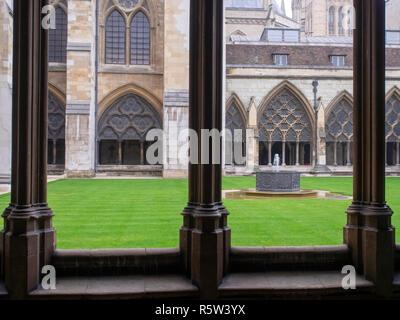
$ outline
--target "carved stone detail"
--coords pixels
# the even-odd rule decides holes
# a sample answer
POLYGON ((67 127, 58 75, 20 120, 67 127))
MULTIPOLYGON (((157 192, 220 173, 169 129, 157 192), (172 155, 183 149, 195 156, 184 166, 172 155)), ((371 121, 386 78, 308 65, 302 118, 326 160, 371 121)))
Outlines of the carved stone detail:
POLYGON ((258 126, 260 131, 260 141, 268 141, 277 142, 281 141, 294 142, 298 141, 305 142, 311 142, 312 138, 312 127, 311 122, 300 99, 293 94, 289 89, 285 88, 276 94, 274 98, 270 101, 264 110, 259 120, 258 126))
POLYGON ((106 110, 101 117, 99 123, 99 140, 137 140, 144 141, 149 130, 162 128, 162 122, 158 114, 152 106, 144 99, 134 94, 129 94, 119 99, 106 110))

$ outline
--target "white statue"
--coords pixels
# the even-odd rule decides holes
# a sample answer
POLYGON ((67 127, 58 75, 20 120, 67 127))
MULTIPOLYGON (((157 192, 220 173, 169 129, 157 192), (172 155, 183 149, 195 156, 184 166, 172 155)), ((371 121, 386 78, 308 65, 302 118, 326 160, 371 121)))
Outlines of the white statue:
POLYGON ((279 154, 275 154, 273 164, 273 170, 274 172, 278 172, 280 167, 280 158, 279 154))

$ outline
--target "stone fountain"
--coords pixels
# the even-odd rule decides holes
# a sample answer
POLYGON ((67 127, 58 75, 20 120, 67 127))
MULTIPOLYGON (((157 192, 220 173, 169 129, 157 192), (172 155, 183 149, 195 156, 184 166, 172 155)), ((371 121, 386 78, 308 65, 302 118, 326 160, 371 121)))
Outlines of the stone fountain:
POLYGON ((223 198, 252 200, 261 199, 288 198, 301 198, 305 199, 309 198, 332 199, 340 199, 347 200, 352 198, 341 195, 333 194, 328 191, 314 190, 300 190, 300 173, 293 171, 284 171, 280 170, 280 158, 278 154, 275 154, 272 170, 264 171, 260 171, 256 173, 256 189, 228 190, 223 191, 223 198))
POLYGON ((280 158, 278 154, 275 154, 272 171, 260 171, 256 173, 256 190, 263 192, 300 192, 300 173, 293 171, 280 171, 280 158))

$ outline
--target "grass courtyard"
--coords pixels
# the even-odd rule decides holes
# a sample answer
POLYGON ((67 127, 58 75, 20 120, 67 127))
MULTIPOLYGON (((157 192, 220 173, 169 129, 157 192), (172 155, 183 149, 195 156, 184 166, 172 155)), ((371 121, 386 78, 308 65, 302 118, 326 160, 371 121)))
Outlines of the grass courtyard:
MULTIPOLYGON (((57 249, 129 248, 178 247, 179 231, 182 221, 180 213, 187 201, 187 179, 117 180, 77 179, 79 180, 61 180, 49 183, 48 192, 49 203, 55 213, 54 224, 57 231, 57 249)), ((302 200, 288 199, 256 200, 228 200, 223 201, 231 214, 228 221, 232 231, 232 246, 289 246, 312 245, 333 245, 342 243, 342 229, 346 222, 345 211, 351 200, 337 200, 315 199, 302 200)), ((308 178, 302 178, 302 188, 325 190, 346 195, 352 195, 352 178, 308 178)), ((393 217, 393 226, 400 226, 400 178, 387 178, 387 201, 395 213, 393 217)), ((223 188, 227 190, 236 189, 255 188, 255 177, 225 177, 223 183, 223 188)), ((8 205, 10 195, 0 195, 0 206, 1 210, 8 205)), ((400 243, 400 236, 397 232, 396 241, 400 243)))

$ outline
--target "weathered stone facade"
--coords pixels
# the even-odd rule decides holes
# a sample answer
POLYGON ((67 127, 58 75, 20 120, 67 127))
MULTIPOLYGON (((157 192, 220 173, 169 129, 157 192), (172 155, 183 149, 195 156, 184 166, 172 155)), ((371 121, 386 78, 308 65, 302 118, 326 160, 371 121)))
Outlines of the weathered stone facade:
POLYGON ((0 110, 0 177, 9 177, 11 168, 11 103, 12 99, 11 95, 12 75, 12 65, 11 61, 12 55, 12 32, 13 28, 12 24, 11 7, 11 1, 0 1, 0 24, 1 28, 0 37, 0 95, 1 99, 0 110))
MULTIPOLYGON (((187 154, 181 152, 188 141, 182 133, 188 128, 189 102, 189 0, 140 0, 134 1, 104 0, 51 0, 54 6, 63 10, 67 18, 65 46, 66 60, 49 62, 49 90, 53 98, 65 107, 65 150, 54 148, 54 154, 65 152, 65 165, 61 169, 70 177, 90 177, 98 173, 163 175, 167 177, 187 176, 187 154), (148 148, 147 142, 141 140, 117 117, 108 119, 119 132, 100 134, 98 124, 100 120, 115 103, 128 96, 132 96, 130 110, 140 110, 140 100, 151 106, 154 120, 161 119, 164 137, 162 164, 149 165, 143 158, 148 148), (102 152, 114 153, 105 155, 107 164, 101 162, 102 152), (130 155, 138 161, 125 161, 130 155), (142 61, 135 61, 135 55, 140 56, 142 61), (115 158, 115 164, 107 163, 115 158), (112 32, 120 33, 114 38, 112 32)), ((339 9, 351 4, 351 0, 337 0, 315 1, 304 0, 292 1, 293 16, 287 16, 281 1, 269 0, 227 1, 225 33, 226 49, 226 78, 225 89, 226 114, 233 102, 240 111, 243 122, 242 130, 248 129, 244 141, 246 165, 226 165, 226 173, 244 174, 253 172, 261 165, 268 165, 268 156, 262 157, 263 152, 286 153, 287 166, 298 165, 299 170, 307 172, 311 169, 315 135, 317 135, 317 146, 319 164, 339 162, 329 168, 333 171, 350 172, 352 168, 345 165, 351 157, 349 153, 351 141, 328 141, 326 137, 326 122, 332 109, 344 99, 352 102, 352 41, 348 34, 339 32, 339 9), (295 101, 301 105, 309 123, 310 135, 301 138, 301 129, 294 132, 284 128, 287 118, 283 119, 281 132, 268 138, 260 127, 262 112, 283 90, 287 90, 295 101), (269 41, 265 30, 291 30, 292 41, 269 41), (276 65, 276 55, 287 56, 286 65, 276 65), (333 66, 332 57, 344 56, 343 65, 333 66), (319 81, 317 99, 315 103, 312 82, 319 81), (317 129, 315 125, 314 103, 319 107, 317 129), (330 17, 334 17, 334 28, 330 29, 330 17), (293 43, 293 34, 297 31, 300 35, 293 43), (329 8, 334 8, 334 15, 329 16, 329 8), (336 160, 332 155, 333 149, 337 155, 336 160), (284 146, 279 146, 283 137, 284 146)), ((0 94, 2 101, 0 115, 0 175, 8 175, 10 170, 11 106, 12 15, 9 1, 0 0, 0 18, 2 26, 0 52, 0 94)), ((387 45, 387 86, 388 98, 399 95, 400 79, 400 43, 387 45)), ((388 28, 400 28, 393 12, 399 9, 397 0, 388 2, 388 28)), ((399 147, 393 140, 388 148, 395 165, 399 147)), ((146 123, 138 123, 136 127, 147 131, 146 123)), ((60 169, 50 165, 49 170, 60 169)))

